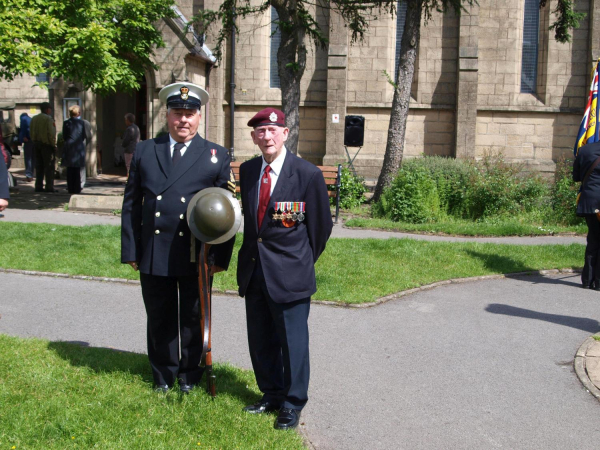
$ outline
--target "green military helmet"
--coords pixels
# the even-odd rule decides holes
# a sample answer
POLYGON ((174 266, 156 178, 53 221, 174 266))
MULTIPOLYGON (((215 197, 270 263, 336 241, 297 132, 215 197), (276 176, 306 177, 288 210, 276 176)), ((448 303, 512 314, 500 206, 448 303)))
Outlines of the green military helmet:
POLYGON ((193 235, 199 240, 208 244, 218 244, 226 241, 233 237, 240 227, 242 218, 241 209, 239 203, 234 194, 227 190, 222 188, 213 187, 201 190, 192 198, 188 206, 187 213, 187 219, 189 227, 193 235))

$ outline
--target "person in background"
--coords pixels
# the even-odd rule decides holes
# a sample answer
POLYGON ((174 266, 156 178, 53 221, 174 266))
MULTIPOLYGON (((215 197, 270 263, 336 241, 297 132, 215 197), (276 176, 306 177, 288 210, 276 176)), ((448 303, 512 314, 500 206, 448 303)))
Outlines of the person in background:
POLYGON ((82 182, 81 175, 82 169, 85 170, 85 161, 86 153, 85 149, 87 136, 89 132, 84 122, 80 117, 80 110, 79 106, 75 105, 69 108, 69 112, 70 118, 64 122, 62 132, 64 141, 63 152, 61 160, 61 165, 67 167, 67 188, 69 193, 76 194, 81 192, 82 188, 82 182))
POLYGON ((30 124, 30 134, 33 141, 36 174, 35 187, 35 192, 57 192, 54 188, 56 133, 56 128, 54 120, 51 115, 52 109, 48 102, 41 103, 41 113, 33 117, 30 124))
POLYGON ((576 214, 585 218, 588 229, 584 265, 581 277, 583 288, 591 288, 600 291, 600 223, 598 214, 600 213, 600 143, 587 144, 579 148, 573 166, 573 180, 581 183, 580 193, 578 196, 576 214))
POLYGON ((8 206, 8 201, 10 197, 9 191, 8 172, 6 164, 4 158, 0 158, 0 211, 5 210, 8 206))
POLYGON ((25 111, 20 116, 20 122, 19 141, 23 145, 25 168, 26 181, 29 182, 33 181, 35 163, 33 145, 30 133, 30 127, 31 119, 25 111))
POLYGON ((130 167, 134 152, 137 145, 140 140, 140 131, 138 127, 135 123, 135 114, 129 113, 124 116, 125 121, 126 129, 123 135, 122 140, 122 146, 124 149, 124 155, 125 163, 127 171, 127 178, 129 175, 130 167))

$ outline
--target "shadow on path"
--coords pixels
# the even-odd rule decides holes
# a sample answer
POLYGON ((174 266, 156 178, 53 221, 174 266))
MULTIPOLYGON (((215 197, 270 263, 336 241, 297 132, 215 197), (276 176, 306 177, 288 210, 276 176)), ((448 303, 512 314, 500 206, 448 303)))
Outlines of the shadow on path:
POLYGON ((484 310, 491 313, 544 321, 577 329, 592 333, 597 333, 600 329, 600 323, 596 320, 583 317, 578 317, 545 313, 503 304, 489 304, 484 310))
MULTIPOLYGON (((89 343, 81 341, 53 341, 48 344, 48 349, 54 351, 58 356, 67 361, 73 366, 80 367, 87 367, 98 373, 105 373, 120 372, 140 377, 142 381, 152 386, 153 379, 147 355, 114 349, 98 347, 90 347, 89 343)), ((218 365, 213 369, 216 376, 217 394, 227 394, 238 398, 245 404, 249 404, 258 400, 258 396, 247 388, 248 380, 242 379, 238 370, 228 365, 218 365)), ((203 378, 198 388, 205 389, 205 379, 203 378)))

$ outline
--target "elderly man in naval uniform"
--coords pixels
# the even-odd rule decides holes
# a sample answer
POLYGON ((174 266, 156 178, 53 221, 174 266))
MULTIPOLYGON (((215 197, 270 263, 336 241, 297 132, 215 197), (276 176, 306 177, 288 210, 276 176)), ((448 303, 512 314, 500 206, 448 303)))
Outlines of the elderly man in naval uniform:
MULTIPOLYGON (((193 83, 174 83, 163 88, 158 96, 167 106, 166 118, 169 134, 157 138, 140 142, 135 150, 125 191, 122 211, 121 260, 140 272, 141 289, 147 314, 147 332, 148 354, 153 374, 155 391, 166 392, 178 382, 180 390, 188 394, 203 376, 200 366, 202 339, 200 333, 198 275, 197 261, 200 244, 191 233, 186 220, 187 204, 198 191, 212 187, 231 188, 232 176, 227 149, 201 138, 198 132, 201 116, 200 108, 208 102, 208 92, 193 83)), ((235 237, 225 243, 211 246, 209 257, 213 260, 212 274, 228 268, 235 237)))

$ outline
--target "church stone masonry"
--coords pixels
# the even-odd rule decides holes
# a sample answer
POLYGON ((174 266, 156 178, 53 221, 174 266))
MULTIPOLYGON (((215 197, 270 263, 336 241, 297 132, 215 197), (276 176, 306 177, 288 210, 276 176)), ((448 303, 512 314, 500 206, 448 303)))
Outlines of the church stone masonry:
MULTIPOLYGON (((569 44, 559 44, 548 29, 557 0, 551 0, 539 13, 537 79, 534 93, 520 93, 525 0, 481 0, 460 16, 435 14, 427 24, 422 24, 420 46, 417 56, 406 135, 404 155, 409 158, 424 154, 466 158, 481 158, 486 155, 502 153, 507 161, 524 164, 531 170, 553 172, 557 159, 570 156, 587 97, 593 64, 600 56, 600 0, 581 0, 576 3, 577 10, 587 14, 569 44)), ((33 87, 33 76, 10 82, 0 82, 0 100, 17 102, 16 119, 22 111, 39 111, 39 102, 51 99, 58 131, 62 128, 64 97, 81 99, 84 118, 91 121, 95 134, 88 160, 88 174, 95 175, 97 167, 107 171, 113 167, 124 128, 123 115, 132 111, 149 139, 163 131, 165 108, 158 100, 158 91, 170 82, 188 80, 206 87, 211 97, 199 129, 203 136, 228 148, 234 147, 236 160, 245 160, 260 153, 251 141, 246 123, 257 111, 267 106, 280 107, 281 89, 270 87, 270 13, 238 20, 239 31, 235 52, 235 120, 230 124, 230 49, 230 42, 225 49, 223 60, 217 65, 210 52, 213 41, 209 34, 204 45, 183 24, 202 8, 217 9, 220 4, 217 0, 181 0, 177 2, 180 21, 164 20, 158 23, 167 47, 155 50, 155 61, 160 69, 146 73, 140 92, 133 94, 118 93, 107 97, 96 96, 76 84, 54 79, 49 92, 33 87), (101 162, 96 163, 95 154, 101 155, 101 162), (234 143, 230 138, 233 125, 234 143)), ((310 43, 307 67, 301 85, 299 155, 313 163, 331 165, 345 162, 344 117, 348 114, 365 116, 365 144, 354 162, 359 174, 371 179, 378 177, 385 151, 393 91, 383 72, 395 76, 396 19, 384 16, 372 23, 363 43, 350 44, 350 33, 336 12, 318 9, 315 14, 321 27, 329 32, 329 44, 326 50, 317 49, 310 43), (339 123, 333 121, 333 115, 339 115, 339 123)))

